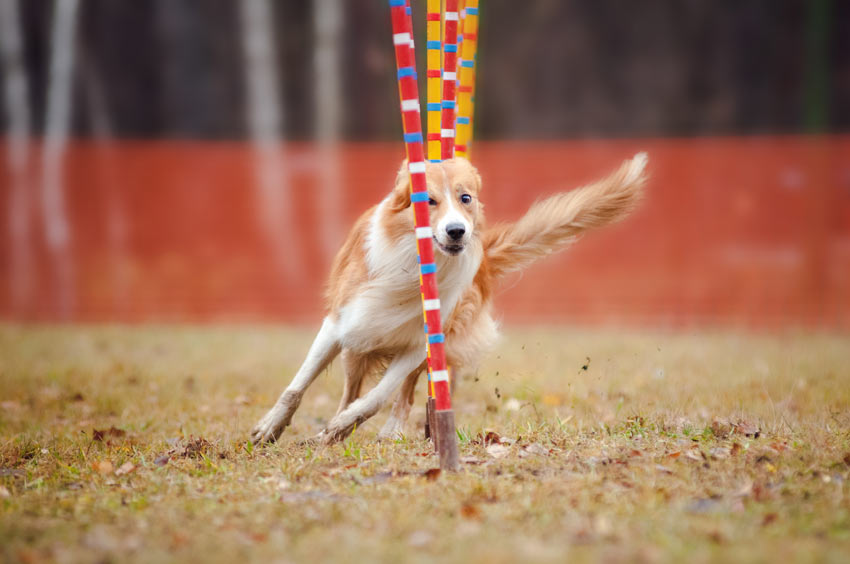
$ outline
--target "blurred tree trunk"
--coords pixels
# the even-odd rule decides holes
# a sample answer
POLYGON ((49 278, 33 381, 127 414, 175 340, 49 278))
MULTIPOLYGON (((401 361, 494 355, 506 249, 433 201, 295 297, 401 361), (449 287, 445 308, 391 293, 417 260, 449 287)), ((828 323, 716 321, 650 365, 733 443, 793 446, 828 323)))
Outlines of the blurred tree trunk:
POLYGON ((23 312, 28 306, 32 282, 31 203, 28 187, 28 170, 30 161, 31 117, 27 77, 24 65, 23 47, 21 37, 21 23, 18 0, 0 0, 0 58, 2 62, 5 108, 8 126, 6 154, 10 176, 8 215, 10 242, 9 254, 11 270, 10 287, 13 308, 23 312))
POLYGON ((47 90, 47 103, 45 123, 45 139, 43 152, 42 207, 46 241, 54 272, 53 281, 56 285, 55 294, 59 298, 58 310, 63 317, 68 317, 73 307, 75 285, 71 244, 71 227, 68 220, 65 202, 63 164, 70 126, 73 88, 76 24, 79 0, 56 0, 51 35, 50 67, 47 90))

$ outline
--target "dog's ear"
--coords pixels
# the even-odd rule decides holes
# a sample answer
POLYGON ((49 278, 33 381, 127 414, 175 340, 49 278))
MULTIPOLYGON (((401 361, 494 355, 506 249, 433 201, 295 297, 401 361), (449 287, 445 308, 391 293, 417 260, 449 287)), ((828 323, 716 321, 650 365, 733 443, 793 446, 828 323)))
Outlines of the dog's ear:
POLYGON ((410 194, 410 180, 408 166, 408 160, 404 159, 396 177, 395 183, 389 204, 392 211, 401 211, 411 205, 410 194))

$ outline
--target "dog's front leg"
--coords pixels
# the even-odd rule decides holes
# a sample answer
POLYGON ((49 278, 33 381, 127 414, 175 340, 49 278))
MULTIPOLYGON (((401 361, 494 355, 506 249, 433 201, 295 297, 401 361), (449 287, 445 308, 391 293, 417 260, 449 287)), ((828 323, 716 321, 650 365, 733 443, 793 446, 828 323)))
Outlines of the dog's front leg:
POLYGON ((289 424, 300 403, 304 392, 321 372, 341 350, 334 322, 328 317, 324 321, 320 330, 311 346, 306 358, 293 380, 279 398, 276 403, 257 424, 252 431, 251 438, 254 443, 275 441, 289 424))
POLYGON ((346 409, 331 420, 323 437, 325 443, 330 444, 342 440, 350 434, 356 425, 360 424, 375 414, 396 391, 408 375, 422 363, 425 357, 425 351, 419 349, 400 354, 391 361, 384 376, 378 384, 363 397, 355 401, 346 409))

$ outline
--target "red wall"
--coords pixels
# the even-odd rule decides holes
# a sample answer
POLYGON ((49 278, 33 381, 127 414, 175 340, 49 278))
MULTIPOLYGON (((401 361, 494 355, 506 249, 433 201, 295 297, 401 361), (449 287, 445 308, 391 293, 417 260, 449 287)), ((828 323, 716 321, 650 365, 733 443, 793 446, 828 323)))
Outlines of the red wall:
MULTIPOLYGON (((476 143, 473 158, 486 183, 483 196, 489 221, 515 219, 538 197, 598 178, 640 149, 649 152, 651 178, 643 207, 625 223, 588 236, 566 253, 551 258, 506 283, 497 303, 505 321, 669 326, 722 325, 769 327, 796 325, 850 329, 850 136, 822 137, 659 139, 552 142, 476 143)), ((0 244, 0 317, 13 320, 156 321, 261 320, 316 323, 322 311, 321 289, 332 252, 356 216, 386 194, 403 154, 401 144, 346 144, 339 150, 344 193, 322 195, 319 171, 328 166, 311 145, 289 145, 280 151, 292 194, 271 216, 282 218, 270 229, 264 229, 250 145, 238 143, 184 142, 121 142, 106 144, 79 141, 70 145, 65 163, 65 195, 71 235, 68 247, 51 250, 46 242, 40 196, 39 146, 32 146, 32 167, 26 178, 29 206, 23 231, 11 235, 10 211, 11 177, 6 160, 0 166, 0 203, 3 222, 0 244)))

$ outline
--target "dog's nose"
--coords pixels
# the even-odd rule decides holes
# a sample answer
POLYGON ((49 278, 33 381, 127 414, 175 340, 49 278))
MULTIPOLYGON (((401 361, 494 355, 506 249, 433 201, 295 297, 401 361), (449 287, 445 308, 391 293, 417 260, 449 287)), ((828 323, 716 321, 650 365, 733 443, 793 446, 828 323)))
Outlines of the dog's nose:
POLYGON ((465 228, 462 224, 458 223, 449 224, 446 228, 446 232, 450 238, 456 241, 461 239, 465 233, 465 228))

